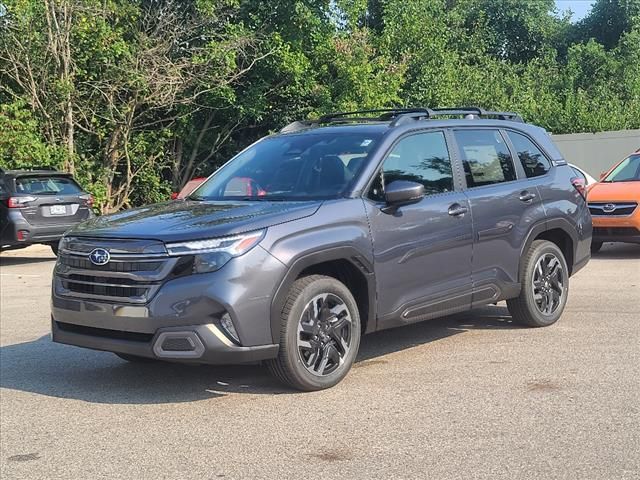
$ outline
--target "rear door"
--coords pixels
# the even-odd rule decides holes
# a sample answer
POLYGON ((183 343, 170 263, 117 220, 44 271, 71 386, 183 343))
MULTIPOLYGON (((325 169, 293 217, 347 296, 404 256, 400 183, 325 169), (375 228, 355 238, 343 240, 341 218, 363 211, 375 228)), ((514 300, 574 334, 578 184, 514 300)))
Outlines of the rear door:
POLYGON ((522 245, 533 223, 545 217, 537 185, 528 182, 519 165, 515 163, 504 134, 498 128, 463 128, 453 130, 463 167, 466 184, 466 193, 470 203, 474 226, 474 249, 472 266, 473 286, 473 305, 482 305, 511 295, 519 289, 518 272, 522 245))
POLYGON ((387 155, 371 187, 365 204, 372 231, 378 299, 379 328, 389 327, 468 309, 471 301, 471 281, 472 225, 466 196, 457 186, 445 132, 432 130, 407 135, 398 140, 387 155), (408 180, 424 184, 426 196, 417 203, 400 207, 396 212, 384 212, 384 187, 397 180, 408 180))
POLYGON ((81 188, 71 177, 62 175, 28 175, 15 178, 15 190, 18 195, 32 198, 21 211, 25 219, 32 225, 67 225, 76 223, 87 218, 89 214, 88 195, 83 192, 81 188))

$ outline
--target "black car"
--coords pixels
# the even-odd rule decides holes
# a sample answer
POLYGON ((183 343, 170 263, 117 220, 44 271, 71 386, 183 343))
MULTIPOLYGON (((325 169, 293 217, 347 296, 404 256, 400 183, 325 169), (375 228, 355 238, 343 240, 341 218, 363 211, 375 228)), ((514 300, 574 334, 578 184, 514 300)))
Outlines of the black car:
POLYGON ((92 196, 83 190, 70 174, 51 170, 0 170, 0 250, 15 249, 38 243, 50 245, 53 251, 57 256, 58 242, 65 231, 82 221, 92 217, 92 196))

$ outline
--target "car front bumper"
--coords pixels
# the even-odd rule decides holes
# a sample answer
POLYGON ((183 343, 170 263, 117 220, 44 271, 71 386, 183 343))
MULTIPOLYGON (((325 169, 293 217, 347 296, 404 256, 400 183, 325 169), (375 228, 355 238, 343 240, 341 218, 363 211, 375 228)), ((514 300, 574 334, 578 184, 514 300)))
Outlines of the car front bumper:
POLYGON ((271 300, 276 281, 284 276, 285 266, 259 246, 243 256, 232 260, 217 272, 189 275, 165 281, 149 302, 144 304, 117 303, 97 299, 70 297, 62 285, 62 278, 54 273, 52 292, 52 341, 93 349, 181 362, 216 364, 244 363, 273 358, 277 355, 278 345, 272 336, 270 316, 271 300), (223 330, 220 320, 225 313, 229 313, 240 341, 236 343, 223 330))

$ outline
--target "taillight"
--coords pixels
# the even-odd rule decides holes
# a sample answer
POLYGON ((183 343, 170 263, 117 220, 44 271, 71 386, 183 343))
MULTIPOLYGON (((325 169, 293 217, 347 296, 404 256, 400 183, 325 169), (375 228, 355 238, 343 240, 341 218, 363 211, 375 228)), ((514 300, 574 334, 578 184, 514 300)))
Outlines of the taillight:
POLYGON ((36 198, 31 196, 24 196, 22 197, 10 197, 7 202, 8 208, 26 208, 28 203, 36 200, 36 198))
POLYGON ((81 195, 80 198, 84 201, 85 205, 91 208, 92 206, 93 208, 94 200, 94 199, 92 195, 88 194, 84 195, 81 195))
POLYGON ((586 200, 587 195, 587 191, 586 186, 584 179, 577 177, 571 178, 571 182, 573 186, 583 198, 584 199, 586 200))

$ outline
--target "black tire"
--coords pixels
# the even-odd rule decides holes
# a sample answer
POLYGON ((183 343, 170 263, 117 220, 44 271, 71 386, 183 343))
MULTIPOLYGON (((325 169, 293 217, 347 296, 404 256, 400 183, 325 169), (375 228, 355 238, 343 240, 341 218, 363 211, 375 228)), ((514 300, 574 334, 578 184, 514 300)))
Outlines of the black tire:
POLYGON ((280 346, 278 356, 274 359, 266 362, 267 368, 276 378, 286 385, 302 391, 314 391, 329 388, 340 382, 350 370, 358 351, 361 334, 361 324, 357 304, 352 294, 346 286, 335 278, 319 275, 310 275, 296 280, 290 290, 281 317, 280 346), (318 321, 313 321, 312 314, 317 311, 318 321), (301 341, 309 345, 304 346, 301 341))
POLYGON ((543 240, 535 240, 523 258, 520 275, 521 287, 520 295, 516 298, 507 300, 507 305, 514 321, 520 324, 531 327, 545 327, 553 324, 560 318, 567 301, 569 284, 568 269, 563 253, 554 243, 543 240), (545 268, 545 263, 552 263, 554 257, 558 262, 553 264, 553 268, 548 266, 548 272, 545 268), (559 272, 554 268, 560 268, 559 272), (556 302, 556 292, 558 297, 556 302))
POLYGON ((58 242, 51 242, 53 243, 49 243, 49 245, 51 249, 55 256, 58 256, 58 242))
POLYGON ((158 362, 158 360, 151 358, 127 354, 114 352, 115 355, 124 360, 128 362, 135 363, 153 363, 158 362))
POLYGON ((597 241, 592 241, 591 246, 591 253, 596 253, 600 251, 603 245, 603 242, 597 241))

